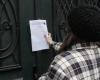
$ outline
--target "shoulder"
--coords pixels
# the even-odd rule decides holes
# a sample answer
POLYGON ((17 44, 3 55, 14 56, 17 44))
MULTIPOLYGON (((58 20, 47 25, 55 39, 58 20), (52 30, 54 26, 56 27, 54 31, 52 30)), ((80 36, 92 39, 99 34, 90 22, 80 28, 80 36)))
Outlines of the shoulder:
POLYGON ((75 60, 75 59, 73 55, 74 54, 77 52, 70 51, 66 51, 61 53, 57 55, 56 55, 52 63, 52 65, 61 66, 63 64, 67 64, 68 65, 69 64, 70 65, 72 60, 76 61, 75 60))
POLYGON ((68 50, 70 51, 65 51, 55 56, 55 59, 59 59, 59 60, 63 58, 68 59, 66 60, 73 58, 74 56, 72 55, 76 55, 81 53, 81 52, 73 50, 68 50))
POLYGON ((63 65, 66 65, 66 67, 69 67, 73 65, 74 64, 79 63, 85 60, 85 59, 81 53, 82 52, 76 51, 72 50, 74 51, 67 51, 60 54, 55 57, 53 63, 56 63, 54 64, 58 65, 63 68, 63 65))

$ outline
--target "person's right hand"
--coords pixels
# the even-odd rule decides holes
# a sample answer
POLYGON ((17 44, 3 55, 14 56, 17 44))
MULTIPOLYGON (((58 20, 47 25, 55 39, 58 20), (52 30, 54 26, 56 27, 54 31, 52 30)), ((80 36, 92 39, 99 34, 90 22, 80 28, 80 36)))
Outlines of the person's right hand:
POLYGON ((45 36, 46 39, 49 45, 52 45, 54 42, 51 36, 51 33, 48 33, 48 36, 45 36))

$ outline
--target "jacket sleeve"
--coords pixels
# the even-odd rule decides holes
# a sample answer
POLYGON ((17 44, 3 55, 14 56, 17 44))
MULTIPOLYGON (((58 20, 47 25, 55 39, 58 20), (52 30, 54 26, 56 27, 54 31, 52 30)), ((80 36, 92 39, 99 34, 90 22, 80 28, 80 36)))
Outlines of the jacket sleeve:
POLYGON ((69 78, 65 75, 67 74, 63 72, 65 71, 60 67, 59 63, 58 65, 59 59, 58 60, 57 55, 51 64, 49 68, 47 73, 42 75, 39 79, 40 80, 69 80, 69 78))
POLYGON ((55 42, 49 46, 54 49, 56 51, 58 51, 60 48, 62 44, 62 42, 55 42))

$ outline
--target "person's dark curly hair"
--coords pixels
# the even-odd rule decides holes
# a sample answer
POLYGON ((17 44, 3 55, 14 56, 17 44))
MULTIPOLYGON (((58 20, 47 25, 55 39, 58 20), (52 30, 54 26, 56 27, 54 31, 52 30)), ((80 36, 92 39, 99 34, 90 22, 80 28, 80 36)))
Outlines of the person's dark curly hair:
POLYGON ((73 8, 69 14, 68 16, 68 20, 69 26, 71 29, 71 30, 75 36, 82 40, 89 41, 100 41, 100 12, 98 8, 94 7, 79 7, 77 8, 73 8))
MULTIPOLYGON (((84 7, 73 8, 69 14, 68 17, 68 21, 69 27, 71 31, 69 34, 67 34, 63 42, 63 43, 60 48, 59 53, 66 50, 70 48, 70 46, 74 44, 79 42, 82 43, 87 42, 85 43, 90 42, 94 42, 98 43, 100 40, 100 13, 99 9, 95 7, 92 7, 88 6, 90 7, 86 7, 82 6, 84 7)), ((100 42, 98 45, 100 46, 100 42)))

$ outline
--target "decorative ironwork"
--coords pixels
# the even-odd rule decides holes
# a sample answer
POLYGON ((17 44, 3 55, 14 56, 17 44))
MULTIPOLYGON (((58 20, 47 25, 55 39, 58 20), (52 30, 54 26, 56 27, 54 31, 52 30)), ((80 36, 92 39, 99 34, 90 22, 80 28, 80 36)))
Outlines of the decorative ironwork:
POLYGON ((13 68, 17 67, 15 68, 19 67, 19 62, 20 62, 18 58, 19 58, 19 49, 17 45, 18 45, 18 33, 19 33, 18 29, 19 27, 17 26, 18 24, 17 16, 18 18, 16 3, 18 3, 14 0, 0 0, 0 71, 7 69, 13 68), (9 61, 10 60, 12 61, 9 61))
POLYGON ((58 31, 55 31, 59 40, 62 40, 65 35, 65 33, 66 35, 69 30, 67 20, 67 16, 70 11, 73 7, 76 7, 82 5, 95 6, 96 7, 99 0, 56 0, 54 1, 56 9, 56 13, 54 14, 57 14, 56 21, 57 28, 55 29, 58 31))

